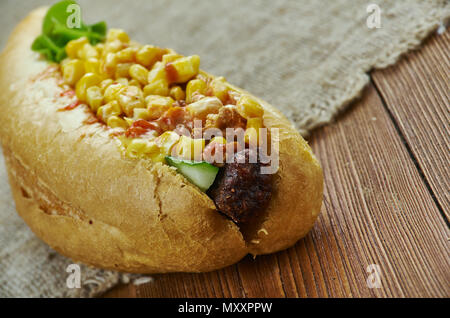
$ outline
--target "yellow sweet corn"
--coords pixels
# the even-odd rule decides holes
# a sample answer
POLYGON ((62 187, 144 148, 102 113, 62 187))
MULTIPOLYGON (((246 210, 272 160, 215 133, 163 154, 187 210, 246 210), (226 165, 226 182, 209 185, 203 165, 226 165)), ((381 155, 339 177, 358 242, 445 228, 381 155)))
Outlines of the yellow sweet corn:
POLYGON ((150 95, 145 98, 146 105, 149 112, 149 119, 152 120, 156 119, 163 115, 172 105, 175 101, 170 97, 166 97, 155 95, 150 95))
POLYGON ((110 116, 107 121, 107 125, 112 128, 120 128, 127 129, 128 127, 128 126, 127 122, 123 119, 117 116, 113 115, 114 116, 110 116))
POLYGON ((113 28, 108 30, 106 38, 106 41, 109 42, 117 40, 121 41, 123 43, 128 43, 130 40, 128 35, 124 30, 120 29, 115 29, 113 28))
POLYGON ((158 137, 155 141, 158 146, 159 146, 160 150, 160 152, 164 155, 171 155, 172 148, 174 147, 179 140, 180 139, 180 135, 172 131, 166 131, 158 137))
POLYGON ((246 129, 247 128, 253 128, 258 129, 263 127, 263 119, 260 117, 256 117, 252 118, 249 118, 247 121, 246 129))
POLYGON ((199 71, 200 59, 198 55, 192 55, 194 56, 183 57, 176 60, 170 63, 176 71, 176 78, 172 79, 172 81, 178 83, 182 83, 186 82, 197 75, 199 71))
POLYGON ((139 64, 133 64, 129 69, 129 76, 134 79, 140 82, 141 84, 145 85, 147 84, 148 76, 148 71, 146 68, 139 64))
POLYGON ((71 85, 75 85, 84 74, 85 72, 84 64, 81 60, 77 59, 73 59, 64 63, 62 67, 62 71, 64 80, 67 84, 71 85))
POLYGON ((61 68, 66 64, 72 60, 71 58, 67 57, 60 62, 60 66, 61 68))
POLYGON ((97 112, 97 116, 103 120, 106 123, 110 116, 120 116, 122 113, 121 107, 119 105, 117 101, 113 101, 109 103, 98 108, 97 112))
POLYGON ((236 106, 237 108, 238 113, 243 117, 247 119, 255 117, 262 117, 264 113, 262 106, 251 97, 247 95, 242 95, 239 100, 236 106))
POLYGON ((140 82, 135 79, 131 79, 128 83, 128 85, 133 86, 135 86, 141 89, 142 89, 142 87, 140 83, 140 82))
POLYGON ((144 94, 144 96, 154 95, 167 96, 169 95, 169 89, 168 84, 166 80, 157 80, 145 86, 143 90, 144 94))
POLYGON ((107 54, 101 61, 101 71, 110 77, 111 77, 115 74, 115 70, 118 63, 117 61, 117 57, 115 53, 107 53, 107 54))
POLYGON ((130 63, 118 63, 115 70, 115 77, 116 79, 121 78, 127 78, 129 77, 129 73, 130 67, 134 64, 130 63))
POLYGON ((121 92, 121 91, 125 89, 125 86, 119 83, 112 83, 105 89, 104 96, 106 102, 108 103, 112 101, 117 100, 118 97, 121 92))
POLYGON ((98 54, 98 56, 102 56, 103 54, 104 49, 105 45, 103 43, 99 43, 95 45, 95 49, 97 50, 98 54))
POLYGON ((102 79, 96 74, 92 73, 87 73, 77 82, 76 87, 76 95, 79 100, 83 102, 87 101, 86 100, 86 90, 90 87, 96 85, 100 83, 102 79))
POLYGON ((149 120, 150 118, 150 114, 148 109, 146 108, 135 108, 134 111, 133 115, 133 119, 140 119, 149 120))
POLYGON ((174 52, 170 52, 162 56, 162 62, 164 65, 168 63, 173 62, 178 59, 182 58, 183 56, 174 52))
POLYGON ((136 61, 140 64, 147 68, 151 67, 152 66, 161 58, 163 51, 162 49, 149 45, 144 45, 137 51, 136 56, 136 61))
POLYGON ((136 54, 137 48, 133 47, 128 47, 121 50, 116 53, 118 61, 122 63, 129 63, 134 61, 136 54))
POLYGON ((154 157, 158 155, 159 153, 159 149, 155 142, 142 139, 134 139, 128 144, 127 148, 126 153, 129 157, 136 158, 140 158, 150 156, 154 157))
POLYGON ((174 86, 170 89, 169 93, 170 97, 171 97, 175 100, 184 100, 186 96, 184 91, 183 90, 180 86, 174 86))
POLYGON ((100 61, 96 58, 88 58, 88 59, 84 61, 84 68, 86 73, 94 73, 100 75, 100 61))
POLYGON ((148 74, 148 83, 152 83, 156 81, 161 80, 167 81, 166 73, 164 64, 161 62, 157 62, 153 67, 148 74))
POLYGON ((89 43, 88 39, 86 37, 82 37, 77 39, 69 41, 66 46, 65 49, 68 57, 74 59, 74 58, 78 58, 78 53, 84 45, 89 43))
POLYGON ((181 136, 178 142, 175 147, 174 151, 176 156, 184 159, 202 161, 202 154, 205 147, 205 139, 193 139, 189 137, 185 136, 181 136))
POLYGON ((226 81, 224 77, 218 77, 211 81, 210 85, 213 95, 220 99, 224 104, 227 101, 228 97, 228 91, 229 89, 226 81))
POLYGON ((145 152, 147 145, 147 141, 142 139, 134 139, 128 144, 126 152, 127 156, 134 158, 138 158, 142 156, 145 152))
POLYGON ((85 43, 78 52, 78 56, 82 59, 86 60, 90 58, 98 58, 99 56, 98 51, 89 43, 85 43))
POLYGON ((193 117, 197 119, 206 120, 206 116, 209 114, 218 114, 219 110, 223 105, 221 101, 216 97, 205 97, 196 102, 186 105, 186 109, 191 115, 193 117))
POLYGON ((88 104, 94 112, 96 112, 103 102, 103 96, 101 88, 98 86, 90 86, 86 91, 86 99, 88 104))
MULTIPOLYGON (((124 116, 124 120, 127 122, 128 126, 131 126, 133 124, 134 120, 133 118, 125 117, 124 116)), ((136 112, 136 109, 135 110, 136 112)))
POLYGON ((125 44, 118 40, 113 40, 115 41, 107 42, 104 45, 102 56, 106 56, 109 53, 116 53, 123 49, 125 44))
POLYGON ((117 78, 115 82, 119 83, 125 86, 128 86, 129 84, 128 78, 120 77, 121 78, 117 78))
POLYGON ((127 86, 119 93, 118 100, 120 105, 124 113, 129 117, 133 116, 133 110, 136 108, 145 108, 144 101, 144 97, 141 89, 137 87, 133 86, 127 86))
POLYGON ((100 87, 102 91, 102 92, 106 92, 105 91, 107 88, 108 87, 114 82, 112 79, 107 79, 103 80, 100 84, 100 87))
POLYGON ((186 103, 188 103, 188 104, 192 102, 192 98, 194 94, 199 94, 204 95, 206 91, 207 86, 205 82, 203 80, 199 79, 194 79, 190 81, 189 81, 186 88, 186 103))
POLYGON ((263 123, 262 118, 255 117, 253 118, 249 118, 247 121, 247 125, 244 137, 246 143, 251 144, 257 145, 259 144, 260 128, 263 128, 263 123))
POLYGON ((158 162, 163 163, 165 162, 165 158, 166 156, 164 154, 155 152, 156 153, 151 153, 147 155, 151 160, 151 161, 156 163, 158 162))

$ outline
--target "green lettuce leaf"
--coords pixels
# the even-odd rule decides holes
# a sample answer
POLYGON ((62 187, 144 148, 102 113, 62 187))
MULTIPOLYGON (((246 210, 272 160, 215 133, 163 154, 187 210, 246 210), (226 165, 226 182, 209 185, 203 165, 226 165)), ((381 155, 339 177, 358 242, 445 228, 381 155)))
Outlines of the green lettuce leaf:
POLYGON ((32 50, 41 53, 48 60, 54 62, 59 62, 65 58, 66 58, 65 47, 69 41, 83 37, 87 37, 90 43, 94 45, 104 40, 107 29, 106 22, 101 22, 91 25, 87 25, 81 21, 79 28, 69 28, 67 25, 67 21, 74 12, 68 11, 68 6, 73 4, 77 5, 76 1, 70 0, 63 0, 50 7, 45 16, 42 27, 42 34, 37 37, 34 41, 31 48, 32 50))

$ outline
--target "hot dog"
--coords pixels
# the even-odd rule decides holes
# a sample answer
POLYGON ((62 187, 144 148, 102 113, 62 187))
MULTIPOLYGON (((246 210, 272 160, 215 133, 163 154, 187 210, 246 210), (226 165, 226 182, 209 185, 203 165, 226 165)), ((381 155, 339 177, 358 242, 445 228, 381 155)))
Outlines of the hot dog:
MULTIPOLYGON (((256 255, 272 253, 292 246, 311 229, 320 211, 323 187, 322 171, 309 146, 292 125, 277 109, 251 94, 201 70, 199 56, 183 56, 172 50, 133 42, 123 30, 109 29, 104 36, 85 35, 67 40, 62 50, 44 50, 43 45, 33 52, 50 9, 41 8, 34 11, 16 27, 0 57, 0 121, 0 137, 17 211, 37 236, 60 253, 78 261, 102 268, 141 273, 186 272, 210 271, 233 264, 249 253, 256 255)), ((88 33, 96 28, 86 27, 88 33)))

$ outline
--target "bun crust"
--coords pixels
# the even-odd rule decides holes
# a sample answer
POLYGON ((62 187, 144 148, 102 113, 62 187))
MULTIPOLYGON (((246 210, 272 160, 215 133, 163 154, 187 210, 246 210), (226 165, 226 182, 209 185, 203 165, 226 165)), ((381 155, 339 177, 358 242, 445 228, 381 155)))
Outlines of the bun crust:
POLYGON ((58 85, 58 78, 49 73, 49 64, 30 49, 31 43, 40 32, 42 20, 48 8, 41 8, 34 11, 17 26, 0 58, 0 122, 0 136, 17 211, 38 237, 62 254, 89 265, 129 272, 150 273, 177 272, 201 272, 214 270, 237 262, 248 253, 256 255, 274 252, 291 246, 311 229, 320 211, 323 185, 322 170, 308 145, 285 117, 276 109, 263 101, 259 100, 264 109, 264 125, 269 128, 279 128, 280 167, 275 177, 273 199, 261 219, 244 228, 240 228, 216 210, 212 200, 169 166, 125 158, 119 150, 117 140, 113 139, 100 123, 86 125, 91 115, 88 109, 81 106, 71 111, 57 111, 68 104, 66 98, 59 95, 63 91, 58 85))

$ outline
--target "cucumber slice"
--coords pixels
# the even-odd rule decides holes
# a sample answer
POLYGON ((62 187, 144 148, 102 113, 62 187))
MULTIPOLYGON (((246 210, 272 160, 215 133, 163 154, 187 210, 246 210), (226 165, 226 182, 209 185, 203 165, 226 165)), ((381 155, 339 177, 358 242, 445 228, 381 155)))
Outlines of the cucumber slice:
POLYGON ((167 163, 171 166, 176 167, 178 172, 185 176, 188 180, 200 188, 204 192, 208 190, 213 183, 219 171, 219 168, 206 162, 200 162, 196 161, 184 160, 178 158, 167 156, 165 158, 167 163))

